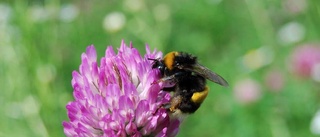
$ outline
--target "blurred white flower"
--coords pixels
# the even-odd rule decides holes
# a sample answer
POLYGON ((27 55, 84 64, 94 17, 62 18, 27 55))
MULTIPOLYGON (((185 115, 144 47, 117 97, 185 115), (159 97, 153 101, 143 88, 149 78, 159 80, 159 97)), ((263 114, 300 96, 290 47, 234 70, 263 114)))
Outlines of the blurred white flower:
POLYGON ((252 71, 253 71, 262 67, 269 64, 273 61, 274 54, 273 50, 268 47, 264 46, 265 47, 260 47, 260 48, 248 51, 240 60, 241 65, 243 66, 245 70, 249 72, 252 71))
POLYGON ((128 9, 130 11, 135 12, 141 10, 144 6, 144 1, 142 0, 125 0, 124 3, 124 9, 128 9))
POLYGON ((260 99, 261 97, 261 89, 259 83, 252 79, 247 78, 249 79, 244 79, 240 81, 236 82, 236 83, 233 90, 234 90, 234 94, 235 98, 239 103, 244 104, 248 104, 253 103, 260 99))
POLYGON ((313 134, 320 135, 320 110, 318 110, 314 116, 311 122, 311 124, 310 129, 313 134))
POLYGON ((9 5, 0 3, 0 25, 8 22, 9 19, 11 15, 11 7, 9 5))
POLYGON ((34 22, 35 23, 41 23, 50 20, 55 19, 59 17, 59 8, 55 6, 49 6, 37 5, 33 5, 29 7, 29 11, 28 12, 30 20, 34 22))
POLYGON ((39 103, 33 96, 29 95, 30 96, 26 96, 21 102, 11 102, 7 103, 4 107, 5 113, 8 117, 17 119, 20 118, 26 117, 33 116, 38 114, 40 109, 39 103))
POLYGON ((37 115, 38 115, 40 109, 40 105, 38 104, 40 104, 33 96, 29 95, 30 96, 25 97, 25 99, 21 102, 20 107, 22 111, 22 114, 26 117, 37 115))
POLYGON ((60 16, 59 16, 61 21, 66 22, 70 22, 74 20, 78 15, 79 14, 79 10, 75 5, 71 4, 65 4, 67 5, 62 5, 61 9, 60 10, 60 16))
POLYGON ((291 22, 286 24, 282 27, 281 27, 278 33, 278 37, 281 43, 286 44, 284 45, 291 44, 301 41, 305 36, 305 30, 304 26, 297 22, 291 22))
POLYGON ((159 21, 163 21, 167 20, 170 16, 170 12, 169 7, 165 4, 160 4, 156 6, 155 6, 153 10, 153 12, 155 19, 159 21))
POLYGON ((116 32, 122 29, 124 26, 126 22, 126 19, 123 13, 119 12, 113 12, 105 16, 104 20, 103 21, 103 26, 106 31, 111 32, 116 32))
POLYGON ((37 22, 43 22, 48 20, 50 15, 49 11, 42 6, 36 5, 32 6, 31 6, 29 10, 29 12, 30 16, 29 16, 32 21, 37 22))
POLYGON ((28 18, 29 17, 31 21, 38 23, 44 22, 55 17, 57 13, 57 8, 55 7, 49 7, 47 8, 43 6, 35 5, 33 6, 31 6, 28 13, 29 14, 28 18))

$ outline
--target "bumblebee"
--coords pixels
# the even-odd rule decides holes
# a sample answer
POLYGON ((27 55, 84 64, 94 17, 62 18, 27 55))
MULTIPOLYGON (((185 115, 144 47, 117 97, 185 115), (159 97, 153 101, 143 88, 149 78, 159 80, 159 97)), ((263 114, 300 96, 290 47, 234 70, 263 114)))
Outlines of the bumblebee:
POLYGON ((163 91, 174 92, 173 96, 171 98, 170 103, 162 105, 167 110, 174 114, 188 114, 193 113, 199 108, 201 104, 207 96, 209 89, 206 85, 206 79, 207 79, 220 85, 227 87, 228 85, 227 81, 217 74, 213 72, 206 67, 198 63, 197 58, 189 53, 173 51, 165 55, 163 59, 148 59, 154 61, 152 68, 155 69, 159 69, 162 78, 156 82, 168 82, 173 83, 171 87, 167 87, 163 88, 163 91))

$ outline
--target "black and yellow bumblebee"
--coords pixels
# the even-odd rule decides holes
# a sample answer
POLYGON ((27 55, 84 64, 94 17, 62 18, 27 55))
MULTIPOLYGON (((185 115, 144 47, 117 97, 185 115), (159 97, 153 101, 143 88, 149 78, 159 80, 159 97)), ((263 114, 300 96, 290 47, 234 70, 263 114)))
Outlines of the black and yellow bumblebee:
POLYGON ((169 92, 173 90, 174 94, 171 98, 170 103, 162 105, 163 107, 174 114, 188 114, 193 113, 199 108, 201 104, 207 96, 209 89, 206 85, 206 79, 207 79, 216 83, 223 86, 229 86, 226 80, 217 74, 213 72, 206 67, 198 63, 197 59, 198 58, 188 53, 172 51, 165 55, 163 59, 148 59, 154 61, 152 68, 155 69, 159 69, 162 78, 158 82, 166 82, 173 83, 171 87, 166 87, 162 89, 169 92))

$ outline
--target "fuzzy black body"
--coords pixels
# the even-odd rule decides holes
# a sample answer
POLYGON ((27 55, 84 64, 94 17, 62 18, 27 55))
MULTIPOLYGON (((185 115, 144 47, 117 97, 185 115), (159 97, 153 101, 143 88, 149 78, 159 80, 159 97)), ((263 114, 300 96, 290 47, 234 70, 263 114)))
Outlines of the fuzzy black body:
POLYGON ((188 53, 182 52, 170 52, 165 55, 163 59, 149 59, 154 61, 152 68, 160 70, 162 77, 158 82, 171 82, 176 83, 171 87, 166 87, 162 90, 167 91, 173 91, 174 93, 169 104, 164 105, 170 112, 174 113, 178 110, 184 113, 193 113, 199 108, 201 104, 207 96, 209 90, 206 84, 206 79, 210 80, 221 85, 226 86, 228 85, 226 81, 221 77, 207 68, 199 64, 196 57, 188 53))
POLYGON ((179 109, 182 113, 194 113, 200 106, 203 100, 199 101, 196 101, 191 98, 194 97, 195 93, 199 93, 203 92, 206 96, 207 94, 206 82, 204 78, 198 75, 193 75, 191 74, 189 75, 182 76, 177 78, 177 82, 178 81, 174 87, 174 94, 171 100, 171 105, 170 107, 172 111, 175 111, 175 109, 179 109), (179 98, 181 97, 180 103, 178 104, 176 104, 174 103, 176 98, 180 99, 179 98))

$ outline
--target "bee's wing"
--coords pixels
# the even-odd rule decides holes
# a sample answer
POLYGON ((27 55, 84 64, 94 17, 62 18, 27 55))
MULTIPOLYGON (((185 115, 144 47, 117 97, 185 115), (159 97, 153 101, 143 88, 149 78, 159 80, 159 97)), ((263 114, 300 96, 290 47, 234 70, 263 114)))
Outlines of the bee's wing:
POLYGON ((211 70, 204 66, 200 64, 195 64, 197 65, 193 65, 192 68, 184 68, 187 70, 194 72, 207 79, 220 85, 227 87, 229 85, 227 81, 223 78, 214 72, 211 71, 211 70))

